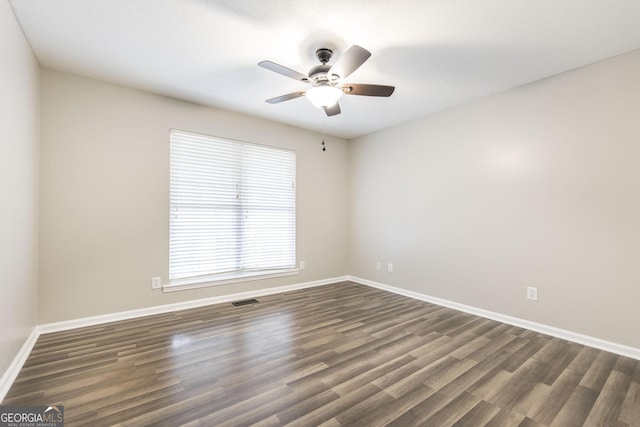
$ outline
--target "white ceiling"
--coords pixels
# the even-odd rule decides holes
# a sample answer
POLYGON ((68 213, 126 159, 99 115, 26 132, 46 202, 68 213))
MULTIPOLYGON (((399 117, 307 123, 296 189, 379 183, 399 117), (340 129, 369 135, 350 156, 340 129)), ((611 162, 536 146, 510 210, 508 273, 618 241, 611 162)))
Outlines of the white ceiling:
POLYGON ((520 85, 640 48, 640 0, 238 0, 9 0, 19 22, 42 66, 314 130, 321 130, 324 122, 328 134, 352 138, 520 85), (258 67, 257 62, 268 59, 306 74, 316 64, 315 49, 326 46, 335 49, 333 64, 344 50, 355 43, 371 51, 373 56, 346 80, 350 82, 396 85, 396 92, 389 98, 346 96, 341 99, 342 114, 329 118, 303 98, 272 105, 263 100, 305 88, 304 84, 258 67))

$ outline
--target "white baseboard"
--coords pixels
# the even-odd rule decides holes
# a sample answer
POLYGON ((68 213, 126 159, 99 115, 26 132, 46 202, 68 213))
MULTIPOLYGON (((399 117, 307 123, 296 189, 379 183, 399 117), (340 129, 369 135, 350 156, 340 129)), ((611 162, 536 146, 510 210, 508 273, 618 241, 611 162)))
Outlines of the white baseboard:
POLYGON ((0 380, 0 402, 2 402, 16 378, 31 352, 40 334, 38 325, 33 329, 10 365, 0 380))
POLYGON ((152 315, 165 313, 210 305, 235 301, 303 289, 326 285, 348 280, 348 276, 342 276, 327 279, 269 288, 224 295, 220 296, 188 301, 120 312, 52 323, 44 324, 38 327, 41 334, 61 331, 111 322, 132 319, 152 315))
POLYGON ((640 349, 608 341, 582 334, 514 317, 458 303, 448 300, 430 296, 416 292, 407 290, 365 279, 357 277, 349 276, 348 280, 365 285, 426 302, 454 309, 460 311, 538 332, 555 337, 602 350, 638 360, 640 360, 640 349))

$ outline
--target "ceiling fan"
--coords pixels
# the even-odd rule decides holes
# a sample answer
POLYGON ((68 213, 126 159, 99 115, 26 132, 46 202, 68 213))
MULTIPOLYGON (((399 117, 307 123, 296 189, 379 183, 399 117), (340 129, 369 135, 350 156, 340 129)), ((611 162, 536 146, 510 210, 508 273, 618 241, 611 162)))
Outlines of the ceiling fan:
POLYGON ((308 76, 271 61, 261 61, 258 65, 266 69, 299 81, 310 84, 311 88, 305 91, 298 91, 266 100, 267 103, 274 104, 304 96, 315 106, 323 109, 328 116, 334 116, 341 112, 338 101, 342 94, 367 96, 388 97, 393 93, 395 88, 391 86, 366 84, 346 83, 343 80, 361 66, 371 55, 369 51, 357 45, 353 45, 344 53, 334 65, 328 64, 333 54, 333 50, 326 48, 321 48, 316 51, 316 55, 321 64, 309 69, 308 76))

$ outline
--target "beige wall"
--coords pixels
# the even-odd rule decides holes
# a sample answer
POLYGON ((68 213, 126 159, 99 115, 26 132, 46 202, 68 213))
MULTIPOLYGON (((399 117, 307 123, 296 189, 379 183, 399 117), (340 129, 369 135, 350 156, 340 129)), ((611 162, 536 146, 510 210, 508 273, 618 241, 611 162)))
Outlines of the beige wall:
POLYGON ((37 323, 37 282, 38 276, 37 263, 38 249, 37 244, 39 111, 39 69, 30 47, 15 19, 8 2, 2 1, 0 5, 0 73, 0 129, 2 133, 0 139, 0 295, 2 299, 0 307, 0 374, 6 370, 37 323))
POLYGON ((318 134, 233 113, 218 110, 50 70, 41 70, 42 102, 40 277, 39 323, 46 323, 277 286, 330 278, 347 274, 347 150, 346 141, 329 138, 327 152, 322 152, 318 134), (159 275, 166 279, 168 272, 168 140, 170 128, 174 128, 292 149, 297 152, 298 260, 306 260, 306 269, 296 276, 163 294, 150 288, 150 277, 159 275))
POLYGON ((639 348, 640 302, 640 55, 639 50, 355 140, 350 147, 351 188, 350 227, 350 274, 417 292, 639 348), (395 272, 375 271, 375 261, 394 262, 395 272), (526 301, 525 286, 538 287, 539 302, 526 301))

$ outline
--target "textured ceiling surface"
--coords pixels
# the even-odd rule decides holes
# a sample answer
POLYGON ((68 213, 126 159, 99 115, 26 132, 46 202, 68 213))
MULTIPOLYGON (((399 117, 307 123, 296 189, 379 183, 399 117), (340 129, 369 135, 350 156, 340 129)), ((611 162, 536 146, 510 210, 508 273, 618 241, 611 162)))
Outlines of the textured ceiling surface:
POLYGON ((640 0, 295 0, 9 0, 19 22, 42 66, 313 130, 325 128, 327 133, 349 139, 617 55, 640 48, 640 0), (268 59, 306 74, 317 62, 313 52, 320 47, 329 47, 336 51, 332 63, 353 43, 372 51, 372 57, 349 77, 347 82, 395 85, 397 91, 389 98, 346 96, 340 100, 342 114, 330 118, 303 98, 274 105, 264 103, 266 99, 307 88, 304 84, 258 67, 257 62, 268 59))

